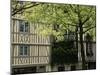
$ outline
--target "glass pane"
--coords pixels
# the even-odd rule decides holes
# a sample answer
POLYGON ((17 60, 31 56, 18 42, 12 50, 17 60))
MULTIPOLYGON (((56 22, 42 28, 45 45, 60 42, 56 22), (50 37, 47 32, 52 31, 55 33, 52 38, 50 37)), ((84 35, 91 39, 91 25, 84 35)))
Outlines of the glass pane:
POLYGON ((25 32, 28 32, 29 30, 29 23, 27 21, 25 24, 25 32))
POLYGON ((23 55, 23 46, 20 46, 20 55, 23 55))
POLYGON ((28 47, 26 45, 24 48, 24 55, 28 55, 28 47))
POLYGON ((19 22, 20 28, 19 27, 20 31, 20 32, 24 32, 24 22, 22 21, 19 22))

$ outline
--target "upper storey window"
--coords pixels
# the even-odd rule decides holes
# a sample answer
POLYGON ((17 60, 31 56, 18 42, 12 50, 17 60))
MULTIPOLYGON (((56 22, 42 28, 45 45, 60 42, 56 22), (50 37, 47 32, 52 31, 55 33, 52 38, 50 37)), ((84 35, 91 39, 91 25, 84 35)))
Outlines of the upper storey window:
POLYGON ((19 21, 19 31, 22 32, 29 32, 29 23, 25 21, 19 21))
POLYGON ((28 56, 29 54, 30 47, 27 45, 20 45, 19 48, 19 55, 22 56, 28 56))

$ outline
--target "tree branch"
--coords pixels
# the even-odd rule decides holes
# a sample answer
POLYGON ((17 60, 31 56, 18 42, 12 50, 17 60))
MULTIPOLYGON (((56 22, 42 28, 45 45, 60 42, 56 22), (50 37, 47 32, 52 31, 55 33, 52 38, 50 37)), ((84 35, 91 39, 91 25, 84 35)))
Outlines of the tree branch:
POLYGON ((83 28, 87 28, 93 25, 94 24, 96 23, 93 21, 91 23, 89 22, 90 23, 86 25, 88 26, 83 26, 83 28))
POLYGON ((77 27, 75 26, 79 27, 75 24, 72 24, 68 23, 66 24, 72 26, 77 27))
POLYGON ((91 27, 84 31, 83 34, 90 30, 94 28, 96 28, 96 26, 92 26, 94 27, 91 27))
POLYGON ((29 6, 27 6, 19 9, 15 9, 17 10, 12 12, 12 16, 13 16, 18 13, 22 11, 33 7, 38 5, 40 4, 33 4, 29 6))
POLYGON ((71 10, 75 12, 76 14, 77 12, 75 8, 74 10, 74 8, 71 3, 70 6, 71 10))
POLYGON ((91 15, 87 15, 87 18, 82 22, 82 26, 83 25, 89 20, 92 15, 91 11, 92 11, 92 6, 89 12, 89 14, 91 15), (91 14, 90 14, 90 13, 91 13, 91 14))

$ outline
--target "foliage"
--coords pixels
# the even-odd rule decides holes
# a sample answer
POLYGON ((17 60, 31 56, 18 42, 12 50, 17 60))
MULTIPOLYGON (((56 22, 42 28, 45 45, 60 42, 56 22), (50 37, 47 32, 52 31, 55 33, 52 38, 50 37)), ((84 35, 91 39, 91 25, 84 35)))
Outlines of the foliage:
MULTIPOLYGON (((24 16, 28 21, 33 23, 36 24, 38 23, 41 24, 40 26, 36 28, 39 33, 46 35, 51 35, 55 37, 59 40, 59 43, 62 39, 63 41, 64 36, 62 36, 70 31, 75 32, 76 34, 76 41, 80 40, 80 45, 82 61, 83 68, 85 65, 85 58, 83 42, 84 40, 83 35, 87 35, 85 34, 88 33, 92 35, 95 40, 96 32, 95 33, 96 29, 96 7, 94 6, 81 5, 67 4, 61 4, 45 3, 40 3, 32 2, 33 5, 32 8, 30 6, 29 9, 25 8, 20 9, 20 8, 16 10, 23 11, 21 10, 26 9, 28 10, 24 10, 24 16)), ((68 54, 63 53, 68 49, 62 49, 61 47, 57 49, 55 49, 54 50, 59 56, 59 53, 62 53, 61 56, 62 54, 61 58, 64 58, 67 56, 64 57, 64 54, 66 55, 68 54), (65 50, 64 52, 62 51, 65 50), (57 53, 56 51, 57 50, 57 53)), ((15 10, 12 10, 12 12, 15 12, 15 10)), ((26 3, 29 3, 27 2, 24 4, 27 5, 26 3)), ((15 7, 13 3, 14 9, 16 6, 15 7)), ((26 6, 21 6, 24 7, 26 6)), ((70 56, 69 54, 68 56, 70 56)))
POLYGON ((22 14, 22 13, 26 12, 26 10, 38 5, 40 5, 38 3, 34 2, 27 2, 16 0, 11 0, 11 5, 12 3, 11 8, 12 8, 11 11, 12 11, 11 15, 14 16, 18 14, 22 14))
MULTIPOLYGON (((50 29, 50 33, 49 31, 48 34, 51 34, 55 36, 59 35, 63 35, 66 31, 71 30, 69 31, 74 31, 75 33, 76 25, 79 29, 79 20, 83 23, 81 23, 83 30, 83 34, 87 33, 87 32, 93 35, 94 39, 95 37, 95 28, 96 20, 95 22, 96 17, 95 17, 96 15, 95 6, 77 5, 71 4, 61 4, 45 3, 31 2, 27 2, 26 0, 26 2, 14 0, 12 0, 12 16, 18 14, 24 14, 24 17, 30 22, 37 23, 41 23, 45 24, 40 27, 38 27, 38 31, 40 28, 41 33, 45 31, 47 31, 47 27, 48 28, 48 32, 50 29), (52 29, 50 28, 55 26, 55 25, 59 25, 58 31, 53 30, 53 28, 52 29), (41 27, 45 25, 45 28, 41 27), (58 35, 55 35, 56 34, 58 35)), ((78 30, 78 34, 80 33, 78 30)))
MULTIPOLYGON (((48 29, 49 30, 49 29, 53 32, 51 32, 52 35, 57 36, 53 34, 55 32, 55 34, 63 35, 65 32, 69 30, 70 31, 74 31, 74 33, 77 26, 78 28, 78 30, 79 30, 79 21, 81 21, 81 25, 83 29, 83 34, 88 33, 86 32, 93 34, 91 35, 95 36, 95 26, 96 28, 95 23, 96 25, 95 21, 96 23, 95 18, 96 20, 95 13, 96 15, 95 10, 95 6, 91 6, 77 5, 73 5, 67 4, 69 5, 63 4, 56 4, 46 3, 44 4, 40 3, 39 5, 31 9, 31 13, 26 13, 25 16, 26 14, 26 19, 27 19, 32 22, 35 23, 43 23, 45 26, 45 28, 41 28, 41 32, 41 34, 43 30, 44 31, 47 27, 48 29), (58 27, 58 32, 57 30, 56 32, 53 28, 54 26, 58 25, 59 29, 58 27), (51 29, 48 27, 52 27, 52 28, 52 29, 51 29)), ((80 34, 80 31, 77 32, 79 33, 77 34, 80 34)), ((47 33, 49 34, 51 33, 49 32, 47 33)), ((42 27, 44 25, 40 26, 42 27)))
POLYGON ((59 64, 65 64, 68 63, 66 64, 77 63, 78 61, 78 54, 77 50, 72 46, 74 46, 73 42, 74 43, 73 41, 68 41, 64 42, 66 41, 63 41, 55 43, 52 49, 52 53, 51 58, 52 56, 51 63, 52 65, 59 64), (73 59, 73 60, 72 61, 72 59, 73 59))

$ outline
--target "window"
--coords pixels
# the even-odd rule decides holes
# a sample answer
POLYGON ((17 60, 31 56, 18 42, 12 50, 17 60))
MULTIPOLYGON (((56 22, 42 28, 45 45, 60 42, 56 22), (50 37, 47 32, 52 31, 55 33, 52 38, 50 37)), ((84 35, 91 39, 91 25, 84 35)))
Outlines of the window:
POLYGON ((29 32, 29 23, 24 21, 19 21, 19 26, 20 24, 19 28, 20 26, 19 31, 22 32, 29 32))
POLYGON ((19 53, 21 56, 25 56, 29 55, 29 46, 25 45, 21 45, 19 48, 19 53))
POLYGON ((87 42, 86 45, 86 55, 89 56, 93 56, 92 45, 92 43, 87 42))

